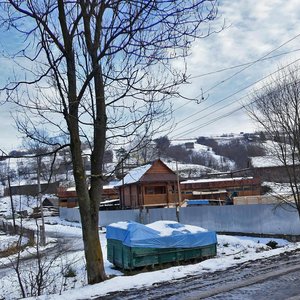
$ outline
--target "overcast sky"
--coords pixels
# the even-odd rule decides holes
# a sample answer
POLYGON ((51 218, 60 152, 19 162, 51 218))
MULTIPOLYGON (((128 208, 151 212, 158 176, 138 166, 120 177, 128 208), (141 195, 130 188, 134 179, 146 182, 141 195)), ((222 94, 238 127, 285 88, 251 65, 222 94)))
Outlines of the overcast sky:
POLYGON ((196 137, 200 135, 206 135, 219 133, 242 132, 253 131, 257 128, 243 110, 234 111, 241 107, 242 103, 250 102, 252 92, 263 83, 253 84, 277 70, 279 66, 287 65, 300 57, 300 31, 299 23, 300 15, 300 5, 298 1, 266 0, 259 1, 247 0, 221 0, 219 9, 220 17, 218 22, 219 26, 225 18, 226 29, 219 33, 199 41, 193 46, 193 53, 189 60, 189 70, 192 76, 204 74, 250 62, 260 61, 255 63, 202 77, 194 78, 190 87, 186 88, 186 93, 191 97, 203 94, 204 101, 199 104, 190 104, 180 108, 176 120, 178 124, 171 136, 176 137, 196 137), (267 57, 276 56, 272 59, 259 60, 267 55, 267 57), (291 53, 283 55, 286 51, 291 53))
MULTIPOLYGON (((191 77, 191 84, 183 86, 181 91, 186 97, 198 98, 200 103, 178 100, 174 103, 176 128, 170 134, 170 138, 196 137, 202 135, 229 133, 248 132, 254 131, 256 127, 243 110, 237 110, 245 103, 251 99, 250 93, 258 86, 253 84, 276 70, 280 66, 286 65, 300 57, 300 37, 296 36, 300 33, 300 6, 299 1, 293 0, 286 1, 282 0, 262 0, 258 1, 248 0, 220 0, 219 18, 214 24, 214 29, 218 30, 225 20, 225 30, 199 41, 193 45, 192 54, 188 60, 188 72, 191 77), (252 62, 254 63, 236 68, 231 67, 252 62), (271 56, 274 58, 262 60, 266 56, 271 56), (215 72, 223 69, 229 69, 225 71, 215 72)), ((0 148, 9 151, 17 147, 20 143, 19 135, 14 127, 14 123, 11 117, 11 108, 7 106, 0 106, 1 129, 0 134, 0 148)), ((7 47, 12 47, 19 41, 11 37, 9 44, 0 42, 1 52, 7 47)), ((2 70, 5 70, 8 66, 6 61, 0 59, 2 70)), ((1 82, 6 81, 7 73, 2 71, 0 77, 1 82)))

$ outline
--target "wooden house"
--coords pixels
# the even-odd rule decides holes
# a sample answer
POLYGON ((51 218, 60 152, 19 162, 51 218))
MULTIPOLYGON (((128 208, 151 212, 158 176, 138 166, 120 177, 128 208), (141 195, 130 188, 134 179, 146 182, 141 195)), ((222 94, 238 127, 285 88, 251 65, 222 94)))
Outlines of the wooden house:
POLYGON ((181 185, 182 198, 183 200, 204 199, 225 200, 232 195, 241 196, 249 196, 260 195, 261 191, 261 184, 259 178, 247 177, 237 177, 235 178, 216 178, 193 180, 189 180, 181 182, 180 187, 181 185))
POLYGON ((260 177, 262 181, 268 181, 288 183, 290 181, 289 174, 295 174, 296 177, 300 177, 300 163, 294 162, 289 158, 287 158, 287 165, 285 166, 282 161, 278 158, 274 156, 267 156, 251 157, 249 162, 252 169, 253 176, 260 177))
POLYGON ((159 159, 153 162, 131 170, 117 185, 119 191, 120 203, 122 208, 131 208, 154 207, 167 207, 179 204, 177 186, 177 174, 167 166, 159 159))
MULTIPOLYGON (((57 195, 59 199, 59 206, 62 207, 66 207, 71 208, 76 207, 80 204, 78 204, 78 199, 76 189, 75 187, 68 187, 70 188, 64 187, 59 187, 57 190, 57 195)), ((113 200, 117 200, 118 198, 118 192, 114 187, 113 185, 104 185, 103 188, 102 193, 102 197, 100 203, 100 207, 102 202, 113 200)))
MULTIPOLYGON (((4 189, 4 196, 15 195, 37 196, 38 192, 38 185, 36 184, 27 184, 23 185, 13 185, 9 188, 4 189)), ((59 186, 59 182, 53 182, 49 183, 42 183, 41 185, 41 189, 42 193, 53 194, 57 193, 57 189, 59 186)))

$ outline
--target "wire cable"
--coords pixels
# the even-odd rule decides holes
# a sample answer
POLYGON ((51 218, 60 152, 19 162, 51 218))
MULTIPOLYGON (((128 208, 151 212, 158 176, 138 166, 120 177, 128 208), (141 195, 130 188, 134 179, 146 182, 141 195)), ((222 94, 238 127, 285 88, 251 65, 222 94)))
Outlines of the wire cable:
MULTIPOLYGON (((208 121, 198 126, 194 130, 190 131, 190 133, 200 129, 218 121, 221 119, 225 118, 229 116, 230 116, 236 112, 241 110, 248 106, 252 105, 253 104, 259 100, 260 99, 256 99, 246 104, 241 106, 224 114, 214 118, 214 119, 208 121)), ((181 136, 177 139, 179 139, 184 136, 181 136)), ((263 87, 258 90, 265 88, 263 87)), ((297 82, 300 83, 300 81, 297 82)), ((255 91, 256 92, 259 90, 255 91)), ((292 82, 291 84, 293 84, 292 82)))
MULTIPOLYGON (((248 89, 252 86, 272 76, 278 72, 283 70, 283 69, 288 67, 297 62, 300 60, 300 57, 292 62, 280 68, 268 75, 267 75, 260 79, 235 92, 208 106, 190 115, 176 123, 175 127, 176 126, 181 123, 194 116, 201 112, 205 111, 210 108, 215 106, 220 103, 230 98, 243 91, 248 89)), ((183 128, 195 122, 196 121, 192 121, 182 126, 181 128, 183 128)), ((237 101, 240 99, 236 100, 237 101)))
MULTIPOLYGON (((244 88, 220 100, 201 110, 182 120, 177 123, 176 122, 176 126, 180 123, 191 117, 212 107, 224 101, 242 91, 247 89, 252 86, 270 77, 297 62, 300 61, 300 57, 292 62, 282 67, 268 75, 258 80, 244 88)), ((223 106, 220 108, 200 118, 202 119, 214 114, 243 99, 244 98, 249 97, 249 93, 232 102, 223 106)), ((180 137, 184 134, 190 133, 196 131, 192 129, 190 129, 173 136, 172 138, 178 138, 179 135, 180 137)), ((195 120, 184 125, 179 129, 181 129, 195 122, 195 120)), ((256 91, 256 92, 264 88, 266 86, 264 86, 257 90, 256 91)), ((199 129, 199 126, 196 126, 196 130, 199 129)), ((271 84, 270 82, 269 85, 271 84)))
MULTIPOLYGON (((283 43, 269 52, 258 59, 254 61, 248 63, 244 63, 239 65, 234 66, 218 70, 217 71, 204 74, 197 75, 193 77, 191 77, 191 79, 214 74, 228 70, 234 69, 240 67, 245 66, 244 68, 238 71, 237 72, 221 81, 195 97, 196 100, 197 99, 201 96, 202 98, 204 93, 205 94, 210 91, 214 89, 218 86, 227 81, 231 79, 245 70, 249 68, 255 64, 262 61, 270 59, 276 57, 294 52, 299 51, 300 49, 297 49, 293 50, 280 54, 279 54, 269 57, 269 55, 278 50, 289 43, 296 39, 300 36, 300 33, 283 43)), ((174 111, 175 111, 189 104, 191 102, 188 102, 174 109, 174 111)))
MULTIPOLYGON (((187 79, 192 79, 199 78, 207 76, 212 75, 226 71, 238 68, 244 66, 246 66, 253 63, 255 61, 251 61, 251 62, 244 63, 237 65, 232 66, 214 71, 197 75, 192 76, 187 79)), ((288 54, 300 51, 300 48, 297 49, 285 52, 280 53, 272 56, 269 56, 261 60, 261 61, 265 61, 271 59, 288 54)))
MULTIPOLYGON (((249 68, 258 62, 261 61, 272 53, 278 50, 289 43, 296 39, 300 36, 300 33, 288 40, 272 50, 267 53, 260 58, 254 61, 240 70, 235 73, 227 78, 216 84, 205 91, 204 90, 204 94, 214 89, 221 84, 231 79, 245 70, 249 68)), ((197 98, 201 95, 200 93, 200 95, 195 98, 197 98)))

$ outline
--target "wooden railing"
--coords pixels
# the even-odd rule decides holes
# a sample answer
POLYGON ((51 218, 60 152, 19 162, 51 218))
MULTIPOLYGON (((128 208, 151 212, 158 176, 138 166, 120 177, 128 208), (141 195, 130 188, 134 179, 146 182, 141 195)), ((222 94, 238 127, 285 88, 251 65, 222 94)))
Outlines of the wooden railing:
POLYGON ((165 205, 177 203, 177 198, 178 198, 177 194, 173 194, 169 195, 169 199, 168 196, 165 194, 152 194, 150 195, 144 195, 144 205, 165 205))

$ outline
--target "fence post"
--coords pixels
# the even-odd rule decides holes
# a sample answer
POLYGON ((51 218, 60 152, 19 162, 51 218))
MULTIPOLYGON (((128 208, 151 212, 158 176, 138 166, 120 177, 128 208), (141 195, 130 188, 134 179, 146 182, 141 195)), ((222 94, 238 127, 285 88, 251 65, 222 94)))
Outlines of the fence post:
POLYGON ((176 205, 176 219, 179 224, 180 222, 180 212, 179 207, 180 209, 179 205, 176 205))
POLYGON ((144 208, 140 208, 139 211, 139 223, 144 224, 143 209, 144 208))

